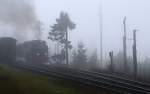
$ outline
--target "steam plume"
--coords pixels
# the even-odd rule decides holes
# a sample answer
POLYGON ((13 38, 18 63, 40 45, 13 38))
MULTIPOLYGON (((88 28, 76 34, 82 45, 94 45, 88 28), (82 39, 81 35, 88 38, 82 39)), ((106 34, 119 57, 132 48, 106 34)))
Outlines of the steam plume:
MULTIPOLYGON (((26 38, 39 38, 40 36, 39 37, 41 30, 41 23, 37 18, 36 13, 35 13, 33 4, 34 0, 0 0, 0 24, 3 24, 4 27, 8 26, 9 29, 10 27, 12 28, 8 30, 12 30, 11 33, 13 30, 13 36, 22 41, 22 40, 26 40, 26 38)), ((7 31, 2 31, 5 32, 9 32, 7 31)), ((0 32, 2 32, 1 30, 0 32)))

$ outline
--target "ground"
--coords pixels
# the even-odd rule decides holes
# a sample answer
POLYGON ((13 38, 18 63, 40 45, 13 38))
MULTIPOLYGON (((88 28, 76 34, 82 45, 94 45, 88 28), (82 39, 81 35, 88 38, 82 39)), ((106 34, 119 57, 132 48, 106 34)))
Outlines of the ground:
POLYGON ((67 81, 55 78, 51 78, 41 75, 33 73, 28 71, 16 69, 5 65, 0 65, 0 94, 104 94, 106 93, 101 93, 98 91, 94 89, 91 89, 91 88, 67 81))
POLYGON ((0 94, 81 94, 81 91, 79 90, 75 90, 78 89, 74 86, 70 84, 67 84, 63 81, 59 79, 49 78, 45 76, 37 75, 39 74, 34 74, 30 72, 16 69, 7 66, 1 65, 0 66, 0 94))

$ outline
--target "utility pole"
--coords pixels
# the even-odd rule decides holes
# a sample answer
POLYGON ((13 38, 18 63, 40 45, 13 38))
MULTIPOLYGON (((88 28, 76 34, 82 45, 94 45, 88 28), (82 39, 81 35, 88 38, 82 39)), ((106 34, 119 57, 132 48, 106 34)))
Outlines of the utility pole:
POLYGON ((134 76, 136 80, 137 74, 137 65, 138 67, 137 62, 137 55, 136 42, 136 34, 137 30, 133 30, 133 56, 134 70, 134 76))
POLYGON ((100 59, 101 67, 103 67, 103 5, 102 7, 103 3, 103 0, 101 0, 100 5, 100 59))
POLYGON ((124 17, 123 23, 124 27, 124 31, 123 42, 123 49, 124 61, 124 71, 127 72, 127 56, 126 43, 126 17, 124 17))
POLYGON ((113 51, 109 52, 109 54, 111 63, 110 66, 110 71, 113 72, 113 51))

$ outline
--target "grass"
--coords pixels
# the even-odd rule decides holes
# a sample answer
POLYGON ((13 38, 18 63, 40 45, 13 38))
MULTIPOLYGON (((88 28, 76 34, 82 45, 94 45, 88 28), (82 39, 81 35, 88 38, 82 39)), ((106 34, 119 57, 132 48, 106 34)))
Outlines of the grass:
POLYGON ((9 67, 9 66, 4 65, 0 65, 0 94, 90 94, 84 91, 86 91, 82 90, 80 86, 77 86, 77 84, 73 84, 66 81, 61 80, 59 79, 49 78, 45 76, 40 75, 32 73, 32 72, 21 70, 9 67))

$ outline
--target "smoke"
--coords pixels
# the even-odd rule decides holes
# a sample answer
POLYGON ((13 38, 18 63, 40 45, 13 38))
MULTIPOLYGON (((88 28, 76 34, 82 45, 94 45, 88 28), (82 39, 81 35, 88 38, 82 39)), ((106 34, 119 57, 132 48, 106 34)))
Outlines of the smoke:
MULTIPOLYGON (((12 27, 10 28, 12 29, 8 29, 13 31, 10 31, 10 32, 14 31, 13 32, 13 36, 16 38, 21 41, 28 39, 38 38, 38 39, 40 38, 41 30, 41 25, 42 25, 40 21, 38 19, 35 12, 33 2, 35 1, 33 0, 0 0, 0 24, 4 24, 0 27, 4 26, 8 26, 8 28, 12 27)), ((9 31, 2 31, 5 32, 9 32, 9 31)))

